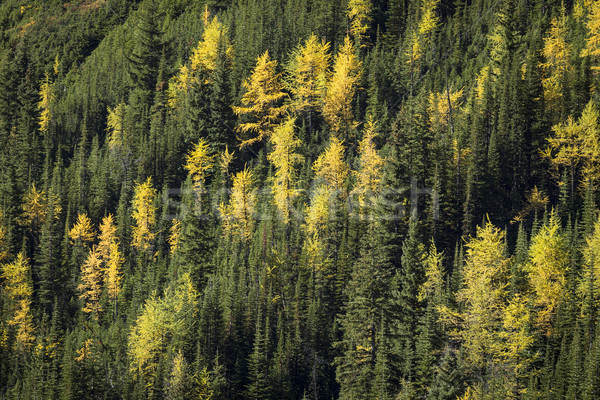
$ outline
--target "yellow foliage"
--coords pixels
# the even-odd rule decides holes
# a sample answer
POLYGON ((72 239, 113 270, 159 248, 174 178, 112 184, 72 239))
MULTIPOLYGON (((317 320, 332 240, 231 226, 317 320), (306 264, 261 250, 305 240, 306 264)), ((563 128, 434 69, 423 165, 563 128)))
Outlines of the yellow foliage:
POLYGON ((488 221, 484 227, 478 227, 476 238, 471 239, 467 246, 467 257, 463 275, 464 284, 457 294, 457 300, 462 306, 462 311, 463 328, 459 334, 463 341, 464 355, 473 367, 482 367, 489 356, 497 356, 501 350, 501 343, 498 337, 498 333, 502 327, 503 319, 503 310, 506 294, 506 281, 510 259, 504 256, 504 244, 505 232, 495 227, 488 221))
POLYGON ((286 106, 280 104, 286 95, 282 90, 282 85, 280 81, 281 74, 276 73, 277 62, 269 57, 268 50, 262 55, 258 57, 256 66, 250 78, 243 82, 243 86, 246 90, 241 100, 242 106, 233 106, 233 110, 236 115, 249 115, 254 121, 239 124, 236 129, 243 134, 251 134, 256 136, 243 140, 240 146, 241 148, 261 141, 270 135, 273 127, 286 110, 286 106))
POLYGON ((441 304, 444 290, 444 285, 443 258, 443 254, 438 252, 434 242, 432 241, 430 248, 425 259, 425 281, 419 290, 418 298, 420 302, 426 299, 430 299, 435 304, 441 304))
POLYGON ((203 138, 200 139, 193 149, 187 156, 184 168, 188 170, 192 179, 195 191, 200 191, 204 185, 204 181, 207 176, 207 172, 213 167, 212 163, 215 156, 210 154, 210 147, 208 142, 203 138))
POLYGON ((349 0, 347 10, 350 23, 350 32, 360 47, 366 46, 366 36, 371 18, 370 14, 372 9, 372 5, 370 0, 349 0))
POLYGON ((502 345, 498 357, 501 363, 513 369, 518 374, 524 372, 531 361, 534 357, 528 356, 527 353, 534 342, 534 335, 529 331, 531 316, 528 307, 528 298, 517 294, 515 296, 505 308, 503 318, 503 329, 500 333, 500 338, 502 345))
POLYGON ((436 9, 440 1, 441 0, 422 0, 420 11, 420 19, 417 28, 412 32, 410 41, 407 50, 407 62, 410 66, 412 70, 416 70, 423 55, 429 46, 432 35, 437 28, 439 19, 436 14, 436 9))
POLYGON ((178 248, 179 244, 179 241, 181 233, 181 220, 175 219, 174 219, 172 225, 170 229, 170 234, 168 238, 168 242, 170 246, 170 254, 174 254, 178 248))
POLYGON ((542 69, 545 71, 545 76, 542 80, 542 85, 544 89, 544 97, 547 103, 556 110, 555 103, 563 96, 565 80, 567 73, 571 71, 572 67, 569 60, 571 55, 571 47, 566 41, 568 30, 566 22, 566 15, 563 10, 562 16, 552 18, 549 34, 544 40, 543 54, 547 62, 541 64, 542 69))
POLYGON ((123 122, 124 117, 126 109, 126 105, 124 103, 120 103, 114 108, 107 107, 108 114, 107 119, 108 142, 110 150, 111 149, 117 148, 123 145, 124 141, 123 122))
MULTIPOLYGON (((600 298, 598 290, 600 283, 600 219, 595 224, 594 231, 586 240, 586 244, 583 249, 585 268, 578 284, 577 291, 580 297, 584 300, 583 304, 585 308, 589 304, 597 305, 600 298)), ((583 310, 581 311, 592 312, 589 310, 583 310)))
POLYGON ((87 313, 93 313, 94 318, 98 319, 98 313, 103 310, 99 302, 102 291, 102 278, 103 274, 102 261, 95 245, 90 251, 84 263, 81 268, 81 282, 78 286, 78 290, 82 293, 78 297, 84 301, 83 311, 87 313))
POLYGON ((49 200, 52 204, 55 218, 58 219, 61 211, 61 208, 54 196, 49 199, 44 191, 38 191, 33 183, 30 189, 25 196, 22 208, 23 211, 20 216, 19 222, 21 225, 30 227, 31 229, 36 230, 40 228, 46 220, 48 210, 49 200))
POLYGON ((57 53, 55 57, 55 59, 53 65, 53 70, 55 75, 58 75, 60 66, 60 61, 57 53))
POLYGON ((349 172, 348 170, 348 166, 345 161, 345 148, 341 141, 333 135, 330 139, 329 145, 325 151, 317 158, 313 165, 313 170, 315 171, 316 177, 331 189, 341 191, 349 172))
POLYGON ((152 186, 152 178, 150 177, 143 183, 138 183, 135 188, 135 192, 133 202, 133 211, 132 216, 136 224, 133 228, 132 236, 133 234, 132 246, 141 251, 147 251, 150 247, 150 243, 154 238, 155 234, 153 230, 156 220, 156 207, 154 203, 157 195, 156 191, 152 186))
POLYGON ((218 162, 221 172, 224 176, 228 176, 229 172, 229 167, 234 158, 234 155, 235 151, 229 152, 227 144, 224 152, 220 154, 218 162))
POLYGON ((311 203, 306 218, 306 225, 309 235, 314 235, 323 230, 328 219, 331 205, 330 203, 332 195, 330 190, 325 186, 319 186, 316 190, 311 199, 311 203))
POLYGON ((229 42, 226 27, 220 22, 216 16, 210 21, 208 10, 205 10, 204 16, 204 31, 202 37, 197 46, 192 52, 189 63, 181 66, 178 73, 169 81, 167 105, 171 108, 175 108, 180 102, 182 97, 187 91, 194 80, 197 71, 203 70, 210 74, 215 69, 220 45, 224 45, 226 57, 232 58, 233 54, 233 48, 229 42))
POLYGON ((226 56, 230 59, 233 55, 233 48, 229 43, 227 37, 227 28, 215 17, 205 26, 202 38, 197 47, 194 49, 190 58, 191 64, 191 71, 194 72, 201 68, 211 72, 216 68, 216 61, 217 61, 219 45, 222 40, 225 40, 226 50, 226 56))
POLYGON ((190 70, 187 65, 182 65, 179 70, 179 73, 171 78, 167 91, 167 105, 171 108, 175 108, 179 103, 184 94, 192 82, 193 79, 190 73, 190 70))
POLYGON ((553 214, 548 222, 532 239, 529 251, 529 262, 526 267, 530 284, 533 291, 533 298, 536 309, 536 324, 550 335, 552 320, 557 310, 559 302, 564 294, 569 256, 568 246, 566 240, 559 232, 560 226, 558 218, 553 214))
POLYGON ((73 243, 74 242, 85 244, 94 240, 96 235, 94 231, 93 223, 88 216, 84 213, 79 213, 76 223, 73 227, 69 232, 69 237, 73 243))
POLYGON ((122 271, 121 267, 125 260, 119 249, 119 245, 117 241, 111 241, 110 248, 109 258, 105 261, 106 265, 106 272, 105 281, 108 294, 110 299, 115 300, 118 296, 121 290, 122 271))
POLYGON ((2 265, 2 273, 0 277, 5 280, 3 286, 3 290, 7 293, 9 300, 9 304, 13 312, 13 316, 7 324, 16 326, 16 346, 19 350, 23 350, 32 346, 35 339, 35 330, 31 313, 31 305, 33 293, 33 288, 31 280, 29 264, 23 253, 19 253, 13 262, 2 265))
POLYGON ((475 92, 477 100, 482 100, 485 94, 487 89, 487 85, 489 84, 491 77, 491 70, 489 66, 486 66, 481 69, 476 79, 476 85, 475 92))
MULTIPOLYGON (((591 10, 586 25, 588 32, 588 36, 586 39, 586 46, 583 50, 581 56, 587 56, 596 57, 600 56, 600 1, 594 1, 590 4, 591 10)), ((600 66, 595 65, 590 68, 597 70, 600 69, 600 66)))
POLYGON ((276 127, 271 136, 271 141, 273 144, 273 151, 268 154, 268 160, 272 162, 275 168, 275 175, 272 187, 275 203, 283 218, 284 223, 288 224, 290 217, 290 204, 298 193, 294 187, 294 183, 296 176, 295 165, 303 161, 303 157, 296 152, 301 145, 301 141, 297 139, 294 132, 296 118, 289 117, 286 121, 276 127))
POLYGON ((99 239, 99 243, 97 249, 100 256, 106 262, 110 257, 111 251, 110 247, 113 242, 118 242, 117 235, 116 237, 117 228, 114 222, 114 218, 112 214, 110 214, 104 217, 99 227, 100 232, 99 239))
POLYGON ((312 34, 305 42, 305 43, 293 51, 290 62, 287 66, 287 76, 286 83, 293 97, 292 105, 297 112, 303 111, 311 108, 316 110, 321 108, 321 99, 325 93, 329 67, 331 59, 329 42, 324 42, 312 34))
POLYGON ((80 363, 88 359, 95 360, 94 354, 94 350, 95 344, 94 339, 88 338, 82 343, 82 347, 76 351, 78 356, 73 359, 80 363))
POLYGON ((137 318, 135 323, 132 327, 128 337, 128 352, 132 358, 131 369, 137 377, 145 377, 150 379, 149 385, 153 384, 152 380, 155 376, 158 358, 170 341, 179 345, 174 350, 180 350, 185 336, 189 333, 190 323, 195 317, 197 310, 197 302, 198 294, 194 287, 189 274, 184 274, 174 287, 169 287, 162 298, 158 298, 155 293, 145 302, 142 312, 137 318))
POLYGON ((353 172, 357 180, 355 190, 359 196, 359 202, 361 207, 365 207, 367 197, 375 195, 379 192, 380 183, 382 178, 382 168, 384 164, 384 160, 376 149, 373 140, 377 133, 377 128, 372 116, 369 116, 364 130, 363 138, 359 143, 358 151, 359 159, 359 170, 353 172))
POLYGON ((42 82, 39 93, 40 99, 38 107, 41 111, 39 119, 40 131, 43 132, 47 132, 50 121, 51 121, 52 115, 50 108, 50 104, 53 102, 54 98, 53 90, 53 86, 50 81, 50 76, 47 74, 42 82))
POLYGON ((252 189, 253 183, 253 179, 252 172, 247 168, 234 175, 231 197, 227 206, 220 204, 219 209, 220 213, 224 221, 223 225, 226 232, 239 234, 244 241, 248 241, 252 233, 254 226, 254 214, 256 210, 257 198, 256 189, 252 189))
POLYGON ((535 185, 533 189, 528 196, 527 200, 528 200, 527 204, 515 217, 511 222, 512 223, 524 221, 531 213, 533 211, 537 211, 544 210, 550 199, 542 193, 535 185))
POLYGON ((354 120, 352 102, 362 74, 361 63, 355 53, 354 47, 350 38, 346 36, 344 43, 336 55, 334 62, 334 68, 332 76, 326 87, 326 91, 324 99, 323 112, 324 117, 334 132, 339 135, 343 132, 347 136, 351 130, 355 128, 357 124, 354 120))
POLYGON ((548 147, 542 152, 543 156, 549 159, 552 165, 557 168, 561 166, 568 167, 573 175, 580 168, 583 181, 597 180, 600 176, 600 127, 598 123, 599 117, 599 113, 591 100, 586 106, 580 118, 576 121, 570 116, 565 123, 559 123, 553 127, 554 135, 547 139, 548 143, 548 147))
POLYGON ((457 91, 453 91, 450 89, 447 91, 435 93, 431 93, 428 97, 428 110, 430 123, 431 127, 434 132, 444 132, 451 122, 452 117, 451 113, 457 113, 462 103, 464 88, 457 91))

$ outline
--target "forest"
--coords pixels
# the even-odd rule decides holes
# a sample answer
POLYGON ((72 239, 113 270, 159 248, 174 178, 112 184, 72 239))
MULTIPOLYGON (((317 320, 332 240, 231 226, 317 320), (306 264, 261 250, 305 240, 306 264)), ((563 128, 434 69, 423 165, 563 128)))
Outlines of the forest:
POLYGON ((0 5, 0 399, 265 399, 492 400, 505 399, 594 400, 600 398, 600 48, 600 0, 69 0, 3 0, 0 5))

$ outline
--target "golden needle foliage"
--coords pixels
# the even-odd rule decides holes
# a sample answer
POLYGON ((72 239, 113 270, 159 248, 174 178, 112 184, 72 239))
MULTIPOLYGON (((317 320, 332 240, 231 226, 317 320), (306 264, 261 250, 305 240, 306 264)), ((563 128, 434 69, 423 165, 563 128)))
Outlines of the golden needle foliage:
POLYGON ((562 97, 565 90, 566 80, 566 76, 573 69, 570 63, 571 51, 571 47, 566 41, 568 29, 567 24, 567 18, 563 8, 561 15, 552 19, 548 37, 544 37, 544 45, 543 52, 546 62, 540 65, 545 72, 545 76, 542 80, 542 85, 544 89, 544 98, 552 110, 558 111, 556 102, 562 97))
POLYGON ((193 182, 193 186, 196 191, 200 191, 202 189, 207 173, 213 166, 213 161, 215 156, 210 154, 210 147, 208 142, 202 137, 187 156, 184 168, 188 170, 193 182))
POLYGON ((148 379, 147 384, 153 386, 159 354, 165 351, 167 345, 171 342, 176 344, 175 350, 179 349, 188 333, 190 333, 191 322, 195 317, 197 310, 198 293, 195 289, 189 274, 184 274, 174 288, 170 287, 165 291, 164 296, 160 298, 153 294, 145 303, 141 313, 132 327, 128 339, 128 350, 132 360, 131 369, 137 377, 143 377, 148 379))
POLYGON ((16 346, 18 350, 23 350, 32 346, 35 339, 35 330, 31 313, 31 307, 33 292, 33 288, 31 280, 29 264, 23 253, 19 253, 14 262, 2 265, 2 273, 0 277, 4 280, 3 289, 8 296, 9 301, 8 303, 11 308, 14 316, 8 321, 9 325, 14 325, 16 328, 16 346))
POLYGON ((551 333, 552 321, 565 290, 566 275, 569 259, 568 246, 566 240, 560 232, 560 224, 557 216, 553 214, 550 219, 532 239, 529 251, 529 262, 526 267, 530 284, 533 291, 533 299, 536 310, 536 324, 547 334, 551 333))
POLYGON ((567 167, 570 171, 573 178, 577 172, 581 171, 581 178, 583 182, 596 181, 600 178, 600 136, 599 113, 591 100, 586 106, 580 118, 576 121, 570 116, 565 123, 559 123, 553 127, 554 134, 547 139, 548 143, 548 147, 543 151, 542 155, 550 160, 551 164, 557 169, 562 166, 567 167))
POLYGON ((234 176, 231 196, 227 207, 222 204, 219 207, 220 214, 224 220, 223 225, 226 232, 238 234, 244 241, 248 241, 252 233, 254 226, 254 214, 256 210, 257 198, 256 189, 253 188, 253 176, 251 171, 247 167, 234 176))
POLYGON ((84 301, 84 305, 82 309, 85 313, 91 313, 96 320, 98 317, 98 313, 103 310, 99 302, 102 292, 102 280, 104 271, 102 267, 102 261, 95 245, 90 250, 86 259, 81 268, 81 282, 78 286, 78 290, 82 293, 78 297, 84 301))
POLYGON ((372 116, 369 116, 364 131, 363 138, 359 143, 358 153, 359 155, 359 167, 358 171, 354 171, 357 180, 355 190, 359 195, 359 202, 362 208, 365 206, 367 197, 375 195, 379 192, 380 185, 382 177, 382 168, 384 164, 384 160, 376 149, 373 141, 377 133, 377 128, 372 116))
POLYGON ((294 50, 291 56, 290 61, 286 68, 287 72, 286 85, 293 97, 292 106, 297 112, 301 112, 305 110, 319 110, 322 104, 321 100, 325 93, 328 75, 328 71, 331 59, 329 42, 324 42, 312 34, 305 42, 305 43, 294 50))
POLYGON ((241 100, 242 106, 236 106, 232 107, 235 114, 239 116, 247 115, 252 121, 239 124, 236 129, 239 132, 245 135, 255 135, 243 140, 240 145, 241 148, 261 141, 270 136, 273 127, 284 113, 287 107, 282 104, 286 94, 282 91, 281 74, 276 73, 277 61, 271 59, 267 51, 257 58, 256 66, 250 78, 244 81, 243 86, 246 91, 241 100))
POLYGON ((132 233, 133 235, 132 246, 141 251, 147 251, 150 247, 150 242, 154 239, 155 233, 152 231, 156 222, 156 207, 154 203, 157 196, 156 190, 152 187, 152 178, 150 177, 143 183, 139 183, 135 186, 135 190, 133 202, 133 211, 132 216, 135 222, 132 233))
POLYGON ((77 243, 85 244, 91 242, 95 239, 95 234, 93 224, 89 217, 84 213, 79 213, 77 220, 73 227, 69 232, 69 237, 72 243, 76 242, 77 243))
POLYGON ((126 109, 126 106, 123 102, 113 108, 107 107, 108 114, 107 119, 108 145, 110 149, 118 148, 123 145, 124 141, 123 121, 126 109))
POLYGON ((271 141, 273 144, 273 150, 268 156, 268 160, 273 163, 275 170, 275 175, 272 187, 275 203, 283 218, 284 223, 288 224, 290 217, 290 203, 297 195, 297 191, 294 187, 294 182, 296 178, 296 174, 295 165, 303 161, 303 157, 295 151, 301 146, 301 141, 297 139, 294 133, 295 123, 296 119, 290 117, 284 122, 276 127, 271 137, 271 141))
POLYGON ((420 11, 420 19, 416 29, 412 32, 408 48, 406 52, 407 58, 407 62, 410 66, 411 70, 417 70, 421 60, 424 54, 427 50, 431 41, 431 37, 437 28, 439 19, 436 14, 436 9, 440 2, 440 0, 422 0, 420 11))
POLYGON ((38 107, 41 111, 39 119, 40 131, 43 132, 47 132, 49 124, 52 118, 52 114, 50 109, 50 105, 54 99, 53 89, 53 85, 51 84, 49 75, 47 74, 42 82, 39 93, 40 99, 38 107))
POLYGON ((345 37, 344 43, 336 55, 334 62, 334 70, 330 81, 328 82, 324 99, 323 112, 324 117, 332 129, 338 136, 344 133, 348 135, 350 131, 356 127, 356 123, 354 119, 352 104, 362 74, 361 63, 355 53, 354 45, 348 36, 345 37))
POLYGON ((231 58, 233 55, 233 48, 229 42, 227 32, 227 28, 220 22, 216 16, 209 22, 209 16, 207 11, 204 16, 204 31, 202 37, 197 46, 193 51, 188 63, 180 67, 179 71, 169 82, 167 105, 171 108, 175 108, 181 101, 187 91, 196 78, 196 73, 201 70, 211 73, 216 68, 219 46, 224 45, 226 57, 231 58))
POLYGON ((350 32, 355 39, 356 42, 361 48, 366 46, 367 31, 368 31, 371 20, 371 16, 372 4, 370 0, 349 0, 347 10, 350 23, 350 32))

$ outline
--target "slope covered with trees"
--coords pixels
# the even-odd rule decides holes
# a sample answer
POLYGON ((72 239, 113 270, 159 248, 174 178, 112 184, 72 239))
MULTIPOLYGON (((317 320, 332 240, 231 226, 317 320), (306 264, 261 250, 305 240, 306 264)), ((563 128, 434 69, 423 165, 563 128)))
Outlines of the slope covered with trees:
POLYGON ((21 399, 197 399, 597 399, 600 395, 600 223, 597 204, 600 180, 600 1, 434 0, 75 0, 71 2, 5 0, 0 9, 0 398, 21 399))

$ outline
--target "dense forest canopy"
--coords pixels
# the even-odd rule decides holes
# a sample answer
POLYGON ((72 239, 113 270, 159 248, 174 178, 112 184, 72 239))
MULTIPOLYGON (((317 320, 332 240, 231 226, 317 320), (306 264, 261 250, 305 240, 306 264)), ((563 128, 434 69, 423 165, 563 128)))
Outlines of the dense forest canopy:
POLYGON ((0 12, 0 398, 15 399, 567 399, 600 399, 600 221, 596 207, 600 180, 600 0, 142 0, 4 0, 0 12))

